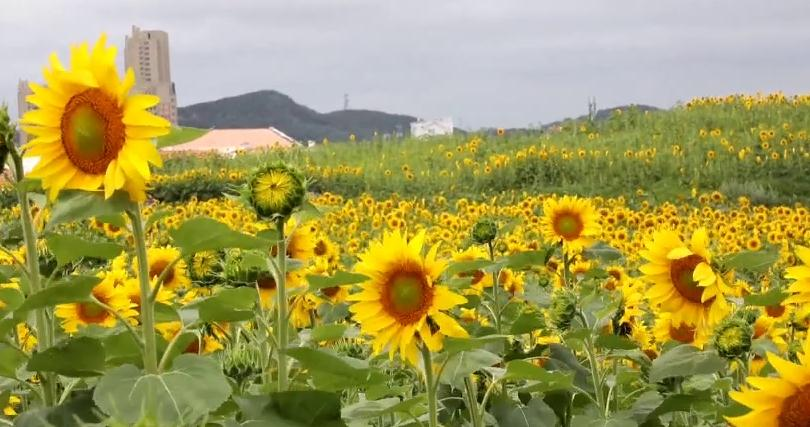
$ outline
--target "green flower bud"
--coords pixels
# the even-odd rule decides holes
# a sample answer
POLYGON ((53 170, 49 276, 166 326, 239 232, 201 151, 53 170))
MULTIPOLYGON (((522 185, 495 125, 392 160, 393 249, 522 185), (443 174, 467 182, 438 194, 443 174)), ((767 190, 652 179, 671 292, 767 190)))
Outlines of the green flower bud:
POLYGON ((570 291, 563 289, 557 289, 552 295, 552 302, 549 311, 551 324, 558 330, 562 332, 570 328, 571 323, 576 314, 576 296, 570 291))
POLYGON ((222 361, 223 371, 225 375, 231 378, 235 381, 240 384, 251 379, 260 373, 262 369, 261 356, 258 347, 242 344, 230 348, 224 352, 224 356, 222 361))
POLYGON ((275 163, 261 167, 255 171, 247 182, 246 191, 243 195, 261 217, 289 217, 292 212, 303 204, 306 191, 306 181, 301 173, 296 169, 283 163, 275 163))
POLYGON ((713 345, 721 356, 730 359, 740 357, 747 353, 751 348, 752 343, 753 329, 750 324, 743 319, 733 317, 724 321, 715 329, 715 333, 713 339, 713 345))
POLYGON ((484 219, 479 221, 473 226, 472 233, 472 238, 475 243, 482 244, 488 244, 495 240, 498 230, 497 224, 493 220, 484 219))

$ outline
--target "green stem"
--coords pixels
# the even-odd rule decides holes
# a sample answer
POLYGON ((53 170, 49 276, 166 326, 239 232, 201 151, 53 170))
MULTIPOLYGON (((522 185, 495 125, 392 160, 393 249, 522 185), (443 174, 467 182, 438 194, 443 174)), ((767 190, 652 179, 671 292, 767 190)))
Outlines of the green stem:
POLYGON ((608 414, 608 412, 602 391, 602 382, 600 376, 600 372, 597 360, 594 351, 594 346, 591 334, 592 331, 584 315, 580 312, 578 312, 580 318, 583 323, 583 325, 588 331, 585 341, 585 349, 589 362, 592 379, 594 387, 594 392, 598 406, 602 413, 608 414))
POLYGON ((276 294, 277 298, 276 305, 276 328, 278 351, 277 359, 278 361, 278 391, 280 392, 288 390, 288 380, 286 348, 288 343, 288 324, 287 313, 288 305, 286 291, 286 239, 284 231, 285 221, 284 217, 277 220, 277 227, 279 236, 279 240, 277 246, 277 258, 276 265, 277 269, 276 286, 277 290, 276 294))
POLYGON ((432 356, 430 350, 423 343, 420 347, 423 359, 425 380, 428 405, 429 427, 438 427, 438 416, 436 388, 433 371, 432 356))
MULTIPOLYGON (((40 291, 42 287, 37 246, 37 234, 33 224, 33 219, 30 212, 31 208, 27 191, 18 182, 17 193, 20 205, 24 241, 26 249, 26 261, 30 290, 32 294, 40 291)), ((46 308, 35 309, 35 324, 38 341, 38 350, 42 351, 53 346, 53 331, 52 324, 49 320, 46 308)), ((48 374, 41 372, 39 374, 43 388, 44 403, 47 408, 56 405, 56 378, 48 374)), ((18 175, 18 180, 23 176, 18 175)))
POLYGON ((476 389, 473 375, 472 374, 464 378, 465 385, 467 405, 470 415, 472 427, 484 427, 479 415, 476 389))
MULTIPOLYGON (((495 314, 494 319, 495 327, 498 334, 502 333, 501 332, 501 314, 499 296, 499 286, 500 288, 499 280, 499 271, 493 271, 492 275, 493 285, 493 301, 495 309, 494 310, 495 314)), ((487 242, 490 259, 493 263, 495 261, 493 241, 487 242)))
POLYGON ((144 367, 147 374, 158 374, 158 369, 157 352, 155 332, 154 301, 151 297, 151 289, 149 273, 147 250, 146 246, 144 225, 140 210, 140 206, 137 206, 134 211, 127 211, 132 223, 132 229, 138 262, 138 276, 140 288, 141 307, 140 305, 144 350, 143 355, 144 367))

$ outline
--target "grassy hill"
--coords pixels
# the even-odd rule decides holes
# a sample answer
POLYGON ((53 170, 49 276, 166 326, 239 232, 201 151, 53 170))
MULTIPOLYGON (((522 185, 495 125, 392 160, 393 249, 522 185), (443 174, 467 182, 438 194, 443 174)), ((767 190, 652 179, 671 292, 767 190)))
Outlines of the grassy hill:
POLYGON ((207 129, 202 129, 190 127, 174 127, 168 135, 158 138, 157 145, 158 148, 162 148, 185 143, 191 141, 200 137, 207 133, 207 129))
POLYGON ((367 110, 347 110, 328 113, 321 113, 297 103, 290 97, 277 91, 265 90, 182 107, 178 110, 179 122, 182 126, 202 128, 258 128, 272 126, 299 140, 314 140, 319 142, 324 138, 331 140, 347 140, 352 133, 361 139, 370 138, 376 133, 408 132, 410 123, 416 120, 414 117, 367 110))

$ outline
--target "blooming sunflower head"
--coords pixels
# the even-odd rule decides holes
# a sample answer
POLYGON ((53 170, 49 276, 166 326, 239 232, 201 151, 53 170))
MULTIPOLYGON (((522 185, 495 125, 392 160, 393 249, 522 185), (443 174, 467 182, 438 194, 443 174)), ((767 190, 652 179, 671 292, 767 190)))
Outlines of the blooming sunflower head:
POLYGON ((649 262, 639 267, 644 276, 652 285, 647 293, 651 303, 672 314, 673 324, 687 324, 700 327, 715 325, 729 314, 730 307, 724 296, 731 291, 724 283, 722 276, 714 271, 711 265, 711 255, 708 248, 709 242, 705 229, 699 229, 693 233, 690 243, 684 243, 675 231, 663 230, 654 233, 652 240, 645 243, 646 250, 640 251, 640 256, 649 262))
POLYGON ((597 212, 590 200, 576 197, 564 196, 560 198, 549 198, 544 201, 543 206, 544 216, 541 223, 542 231, 546 240, 552 242, 562 242, 567 253, 575 253, 590 245, 595 237, 600 233, 601 229, 597 220, 598 216, 597 212))
POLYGON ((284 163, 275 163, 261 167, 255 171, 247 182, 244 196, 249 203, 261 217, 287 217, 297 208, 303 204, 306 191, 306 180, 298 170, 284 163))
POLYGON ((788 290, 791 295, 786 301, 786 303, 797 303, 804 304, 810 302, 810 248, 800 245, 796 245, 796 255, 800 262, 797 266, 787 267, 785 277, 793 280, 788 290))
POLYGON ((95 325, 107 328, 115 327, 118 319, 113 312, 126 319, 134 319, 138 313, 122 287, 116 285, 115 277, 108 275, 103 278, 101 282, 92 289, 92 296, 101 304, 91 301, 57 305, 54 312, 55 316, 62 319, 62 328, 69 333, 77 333, 80 326, 95 325))
POLYGON ((374 337, 372 348, 376 355, 387 348, 391 358, 398 352, 401 358, 417 365, 418 344, 425 345, 430 351, 438 351, 443 347, 443 336, 466 337, 468 333, 445 311, 466 302, 466 298, 451 291, 445 286, 437 285, 436 281, 446 266, 447 262, 436 260, 438 246, 434 246, 423 256, 423 249, 425 236, 422 232, 409 241, 398 231, 385 233, 381 241, 372 242, 355 267, 357 272, 370 278, 362 286, 361 292, 348 296, 347 300, 355 302, 350 308, 355 320, 360 323, 362 331, 374 337))
POLYGON ((144 94, 130 95, 136 79, 130 68, 122 78, 116 70, 116 47, 106 45, 106 36, 102 35, 91 50, 86 43, 72 47, 69 67, 65 67, 54 53, 50 58, 50 66, 44 69, 45 86, 30 84, 32 94, 25 99, 36 107, 21 118, 23 130, 33 137, 26 146, 25 157, 38 158, 38 163, 27 176, 40 179, 43 187, 53 200, 63 188, 93 191, 103 188, 107 199, 118 189, 125 190, 133 201, 145 200, 146 187, 151 177, 150 165, 161 166, 163 162, 151 140, 169 132, 170 122, 146 111, 160 102, 159 97, 144 94))
POLYGON ((756 376, 748 377, 748 383, 752 388, 739 391, 732 391, 728 394, 733 399, 752 410, 746 414, 738 417, 728 417, 727 421, 733 426, 790 427, 797 427, 810 425, 810 360, 810 339, 805 339, 803 346, 803 352, 797 354, 799 364, 793 363, 772 353, 767 353, 767 360, 779 376, 773 377, 762 377, 756 376))
MULTIPOLYGON (((164 247, 149 248, 147 252, 148 268, 149 280, 155 282, 159 277, 163 276, 163 280, 162 285, 169 289, 174 290, 187 287, 191 282, 188 276, 186 262, 180 258, 181 253, 177 248, 166 246, 164 247)), ((138 260, 133 258, 134 268, 138 272, 138 260)))

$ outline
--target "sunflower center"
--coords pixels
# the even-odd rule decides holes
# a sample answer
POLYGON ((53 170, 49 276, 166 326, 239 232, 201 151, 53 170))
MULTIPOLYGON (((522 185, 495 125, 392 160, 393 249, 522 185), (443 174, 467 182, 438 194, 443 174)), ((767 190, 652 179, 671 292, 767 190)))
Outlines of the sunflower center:
POLYGON ((314 249, 314 253, 318 256, 322 256, 327 253, 327 248, 326 244, 323 240, 319 240, 316 244, 314 249))
POLYGON ((782 305, 774 305, 772 306, 766 306, 765 310, 768 316, 775 318, 777 318, 781 316, 785 313, 786 309, 786 307, 782 305))
POLYGON ((336 295, 337 295, 341 287, 337 286, 333 286, 333 287, 322 288, 321 291, 325 296, 332 298, 336 295))
MULTIPOLYGON (((170 264, 164 260, 157 260, 151 264, 149 270, 149 274, 150 278, 154 278, 159 277, 168 266, 170 264)), ((173 268, 166 273, 163 283, 166 284, 171 283, 174 277, 174 270, 173 268)))
POLYGON ((275 290, 277 286, 274 278, 270 275, 261 275, 257 280, 257 285, 260 289, 271 290, 275 290))
POLYGON ((784 400, 778 420, 778 427, 806 427, 810 425, 810 411, 807 409, 810 408, 810 385, 805 385, 794 394, 784 400))
POLYGON ((77 311, 78 316, 84 323, 91 324, 101 323, 108 318, 109 314, 104 308, 97 304, 92 302, 88 303, 79 303, 77 311))
POLYGON ((691 343, 695 341, 696 328, 687 324, 682 324, 677 327, 671 326, 669 332, 671 338, 682 343, 691 343))
POLYGON ((89 89, 72 97, 66 105, 61 120, 61 127, 62 143, 67 156, 75 167, 86 173, 95 175, 104 174, 110 162, 117 157, 126 140, 122 109, 118 105, 117 100, 110 96, 100 89, 89 89))
POLYGON ((694 280, 693 276, 695 268, 704 261, 703 257, 693 254, 686 257, 675 260, 671 263, 670 273, 670 277, 674 286, 684 298, 694 303, 701 304, 701 301, 704 288, 700 287, 698 282, 694 280))
POLYGON ((465 278, 470 277, 472 278, 471 283, 473 286, 479 283, 485 278, 486 274, 481 270, 475 270, 475 271, 459 273, 459 277, 465 278))
POLYGON ((385 309, 389 314, 397 319, 400 324, 411 324, 420 320, 426 313, 431 304, 433 297, 433 288, 428 285, 426 278, 422 272, 400 272, 391 277, 386 284, 382 299, 382 303, 385 309))
POLYGON ((580 237, 584 227, 584 224, 579 216, 570 212, 565 212, 558 215, 553 222, 553 227, 556 234, 563 237, 566 240, 574 240, 580 237))

